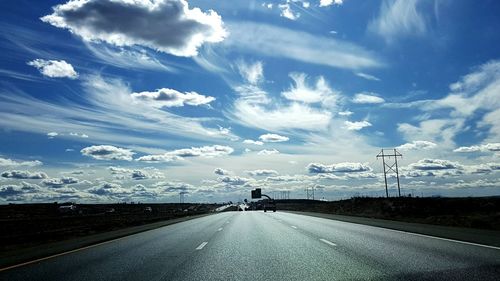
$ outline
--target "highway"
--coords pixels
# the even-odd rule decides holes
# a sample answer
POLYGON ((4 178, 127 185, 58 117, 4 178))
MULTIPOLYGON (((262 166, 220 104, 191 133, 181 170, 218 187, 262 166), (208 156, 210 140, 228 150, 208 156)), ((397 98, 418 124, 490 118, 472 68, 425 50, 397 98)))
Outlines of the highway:
POLYGON ((1 271, 0 280, 224 280, 446 280, 500 280, 500 249, 374 227, 283 212, 267 213, 260 212, 224 212, 187 221, 144 232, 44 260, 1 271))

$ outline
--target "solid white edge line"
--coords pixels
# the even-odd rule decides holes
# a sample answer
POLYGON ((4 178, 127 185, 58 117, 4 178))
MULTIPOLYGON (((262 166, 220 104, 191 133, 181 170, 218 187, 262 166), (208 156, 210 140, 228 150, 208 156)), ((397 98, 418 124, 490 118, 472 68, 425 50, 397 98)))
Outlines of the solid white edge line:
POLYGON ((204 248, 208 243, 209 242, 202 242, 196 249, 196 250, 200 250, 204 248))
MULTIPOLYGON (((445 241, 454 242, 469 245, 482 247, 500 250, 500 247, 493 246, 487 245, 471 242, 457 240, 446 238, 439 237, 428 235, 410 232, 392 229, 386 228, 382 228, 384 229, 395 232, 402 233, 410 235, 419 236, 428 238, 432 238, 445 241)), ((377 228, 381 228, 383 227, 379 227, 377 228)))
MULTIPOLYGON (((451 242, 459 243, 467 245, 482 247, 498 250, 500 250, 500 247, 482 244, 471 242, 464 241, 447 238, 445 238, 434 236, 416 233, 399 230, 392 229, 383 227, 364 224, 360 223, 344 221, 340 220, 313 216, 298 214, 294 214, 295 215, 312 217, 314 218, 330 220, 339 222, 344 223, 360 225, 377 228, 395 232, 403 233, 405 234, 430 238, 446 241, 451 242)), ((294 213, 287 213, 289 214, 293 214, 294 213)))
POLYGON ((338 246, 336 244, 332 242, 325 239, 321 239, 323 238, 319 239, 321 241, 329 245, 334 246, 338 246))

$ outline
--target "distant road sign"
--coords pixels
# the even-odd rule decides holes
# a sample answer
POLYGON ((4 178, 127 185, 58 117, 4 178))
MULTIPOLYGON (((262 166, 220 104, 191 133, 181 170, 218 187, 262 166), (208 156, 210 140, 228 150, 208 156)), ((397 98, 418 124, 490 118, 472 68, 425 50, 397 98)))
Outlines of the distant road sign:
POLYGON ((261 189, 259 188, 256 189, 251 191, 251 195, 252 199, 257 199, 262 197, 261 193, 261 189))

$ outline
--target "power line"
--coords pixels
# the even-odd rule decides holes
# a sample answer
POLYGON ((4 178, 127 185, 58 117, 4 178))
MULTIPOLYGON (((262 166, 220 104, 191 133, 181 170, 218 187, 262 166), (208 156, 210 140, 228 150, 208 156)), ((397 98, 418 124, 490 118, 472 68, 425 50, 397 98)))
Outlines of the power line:
POLYGON ((377 159, 382 158, 383 164, 383 168, 385 184, 386 195, 387 199, 389 197, 388 192, 387 177, 387 173, 391 171, 396 173, 398 192, 399 197, 401 197, 400 183, 399 176, 398 168, 397 157, 401 157, 402 159, 402 154, 399 152, 394 148, 395 149, 381 149, 381 151, 376 157, 377 159), (390 152, 394 154, 386 154, 385 151, 392 151, 390 152), (390 165, 386 161, 386 157, 390 161, 390 165), (394 157, 393 162, 391 161, 391 157, 394 157))

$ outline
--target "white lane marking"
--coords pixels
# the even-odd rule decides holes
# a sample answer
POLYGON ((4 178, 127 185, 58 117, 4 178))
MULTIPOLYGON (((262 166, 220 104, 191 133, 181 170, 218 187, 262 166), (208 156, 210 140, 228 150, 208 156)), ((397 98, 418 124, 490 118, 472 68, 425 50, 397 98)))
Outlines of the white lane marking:
POLYGON ((196 249, 196 250, 200 250, 204 248, 208 243, 209 242, 204 242, 200 244, 196 249))
MULTIPOLYGON (((463 241, 445 238, 433 236, 422 234, 409 232, 391 229, 385 228, 382 229, 384 229, 390 231, 411 235, 423 237, 436 239, 446 241, 459 243, 469 245, 482 247, 500 250, 500 247, 493 246, 476 243, 463 241)), ((376 227, 378 228, 382 228, 383 227, 376 227)))
POLYGON ((475 246, 493 249, 498 250, 500 250, 500 247, 476 243, 445 238, 422 234, 398 230, 382 227, 364 224, 360 223, 338 220, 331 218, 323 217, 309 216, 311 215, 295 214, 291 213, 291 214, 299 216, 306 216, 319 219, 330 220, 343 223, 360 225, 364 226, 377 228, 395 232, 411 235, 423 237, 436 239, 451 242, 459 243, 467 245, 475 246))
POLYGON ((216 231, 222 231, 223 229, 224 228, 220 228, 216 231))
POLYGON ((295 229, 297 229, 297 227, 292 225, 291 227, 295 229))
POLYGON ((336 244, 332 242, 325 239, 318 239, 321 241, 331 246, 338 246, 336 244))

